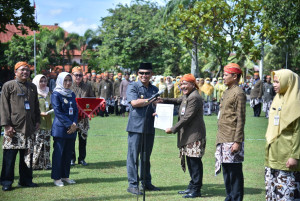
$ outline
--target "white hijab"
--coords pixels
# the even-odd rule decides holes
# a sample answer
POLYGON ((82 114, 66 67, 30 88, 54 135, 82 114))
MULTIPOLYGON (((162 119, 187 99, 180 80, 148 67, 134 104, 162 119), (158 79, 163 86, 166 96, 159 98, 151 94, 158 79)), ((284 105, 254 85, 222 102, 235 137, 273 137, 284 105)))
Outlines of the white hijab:
POLYGON ((47 86, 43 89, 40 88, 40 80, 43 78, 45 78, 47 82, 47 79, 45 75, 39 74, 35 76, 32 82, 32 83, 36 85, 38 94, 44 97, 45 98, 46 98, 49 92, 49 87, 47 87, 47 86))
MULTIPOLYGON (((64 96, 68 97, 72 97, 72 90, 70 89, 63 88, 65 87, 63 85, 65 77, 69 75, 71 78, 72 79, 72 76, 70 74, 70 73, 65 72, 61 72, 58 76, 56 82, 56 87, 54 89, 54 93, 55 91, 57 92, 64 96)), ((73 83, 73 79, 72 81, 72 85, 73 83)))

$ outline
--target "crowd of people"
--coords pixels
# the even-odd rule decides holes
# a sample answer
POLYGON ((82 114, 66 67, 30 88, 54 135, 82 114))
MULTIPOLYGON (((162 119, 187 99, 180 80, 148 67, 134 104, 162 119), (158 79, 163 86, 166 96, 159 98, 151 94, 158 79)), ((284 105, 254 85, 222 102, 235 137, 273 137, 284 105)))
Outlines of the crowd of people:
MULTIPOLYGON (((244 160, 244 128, 246 119, 245 115, 247 98, 244 88, 245 84, 241 83, 242 71, 238 64, 232 63, 225 66, 223 76, 217 79, 205 78, 195 78, 191 73, 175 77, 153 76, 152 63, 141 63, 138 70, 137 75, 128 73, 115 75, 107 72, 97 75, 95 69, 85 75, 81 67, 74 67, 71 73, 64 72, 39 74, 29 81, 30 72, 29 65, 25 62, 18 62, 15 66, 15 79, 4 83, 1 93, 0 106, 0 125, 4 127, 3 146, 3 161, 1 175, 1 183, 3 192, 11 190, 14 179, 14 169, 17 152, 20 156, 19 165, 19 185, 29 187, 38 186, 32 180, 32 170, 51 169, 51 176, 55 186, 63 187, 65 183, 72 184, 77 183, 70 178, 70 167, 76 163, 85 166, 89 164, 85 161, 89 123, 89 118, 79 117, 76 98, 103 98, 106 102, 105 111, 98 114, 102 117, 106 117, 113 113, 118 116, 128 116, 128 122, 126 130, 128 134, 127 170, 128 180, 127 192, 138 195, 142 195, 144 190, 157 191, 161 189, 152 184, 150 159, 155 137, 154 120, 156 104, 175 104, 174 114, 178 115, 178 121, 172 127, 165 130, 167 134, 177 133, 177 144, 180 154, 182 170, 186 172, 186 163, 191 179, 185 190, 177 192, 185 198, 191 198, 200 197, 203 177, 203 167, 202 158, 205 154, 206 140, 206 130, 203 116, 215 113, 218 119, 218 126, 215 157, 215 172, 217 176, 222 170, 226 192, 226 200, 243 200, 244 192, 244 181, 242 164, 244 160), (53 136, 53 147, 52 160, 50 160, 50 136, 53 136), (79 155, 76 159, 75 142, 77 137, 79 142, 79 155), (160 91, 162 95, 156 99, 147 100, 160 91), (140 176, 138 172, 138 163, 141 167, 140 176)), ((253 80, 250 86, 250 106, 253 107, 254 117, 260 117, 261 107, 269 120, 266 136, 265 161, 265 172, 266 200, 292 200, 300 198, 299 162, 300 154, 300 84, 298 75, 287 69, 283 69, 274 72, 261 81, 258 73, 254 73, 253 80)))

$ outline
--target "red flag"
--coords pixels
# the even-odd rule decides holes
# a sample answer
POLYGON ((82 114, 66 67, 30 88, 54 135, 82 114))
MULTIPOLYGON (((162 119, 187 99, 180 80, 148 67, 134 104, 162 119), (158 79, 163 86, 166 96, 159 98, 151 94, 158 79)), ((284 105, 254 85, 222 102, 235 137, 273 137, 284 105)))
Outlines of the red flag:
POLYGON ((76 98, 77 105, 79 112, 79 119, 89 117, 90 120, 92 116, 93 118, 95 113, 96 115, 100 110, 103 111, 105 110, 106 104, 104 99, 98 98, 76 98))

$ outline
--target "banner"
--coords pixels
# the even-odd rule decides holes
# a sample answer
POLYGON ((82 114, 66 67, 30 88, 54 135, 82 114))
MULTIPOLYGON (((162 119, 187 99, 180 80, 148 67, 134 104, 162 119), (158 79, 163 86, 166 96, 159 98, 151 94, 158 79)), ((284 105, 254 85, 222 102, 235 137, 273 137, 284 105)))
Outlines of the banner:
POLYGON ((77 118, 82 119, 88 117, 91 121, 91 118, 99 112, 101 111, 105 111, 106 105, 106 103, 104 99, 100 98, 76 98, 77 105, 79 113, 79 117, 77 118))

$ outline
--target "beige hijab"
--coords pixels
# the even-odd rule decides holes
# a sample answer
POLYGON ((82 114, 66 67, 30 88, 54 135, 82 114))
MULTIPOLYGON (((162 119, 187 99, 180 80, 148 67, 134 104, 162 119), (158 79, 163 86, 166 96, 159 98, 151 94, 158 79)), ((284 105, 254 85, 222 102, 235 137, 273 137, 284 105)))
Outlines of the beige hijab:
POLYGON ((41 78, 45 78, 46 80, 47 82, 47 80, 46 76, 42 75, 43 74, 39 74, 35 76, 32 82, 33 83, 36 85, 38 94, 46 98, 49 92, 49 87, 46 86, 46 87, 42 89, 40 86, 40 82, 41 78))
POLYGON ((280 84, 280 92, 276 94, 271 106, 271 109, 281 107, 281 111, 279 119, 279 126, 274 126, 274 118, 275 114, 273 113, 269 115, 269 122, 267 131, 266 135, 266 139, 268 144, 272 143, 282 132, 283 130, 287 128, 289 124, 290 124, 300 117, 300 85, 299 76, 295 73, 290 70, 286 69, 281 69, 283 70, 274 71, 272 75, 278 77, 280 84))

